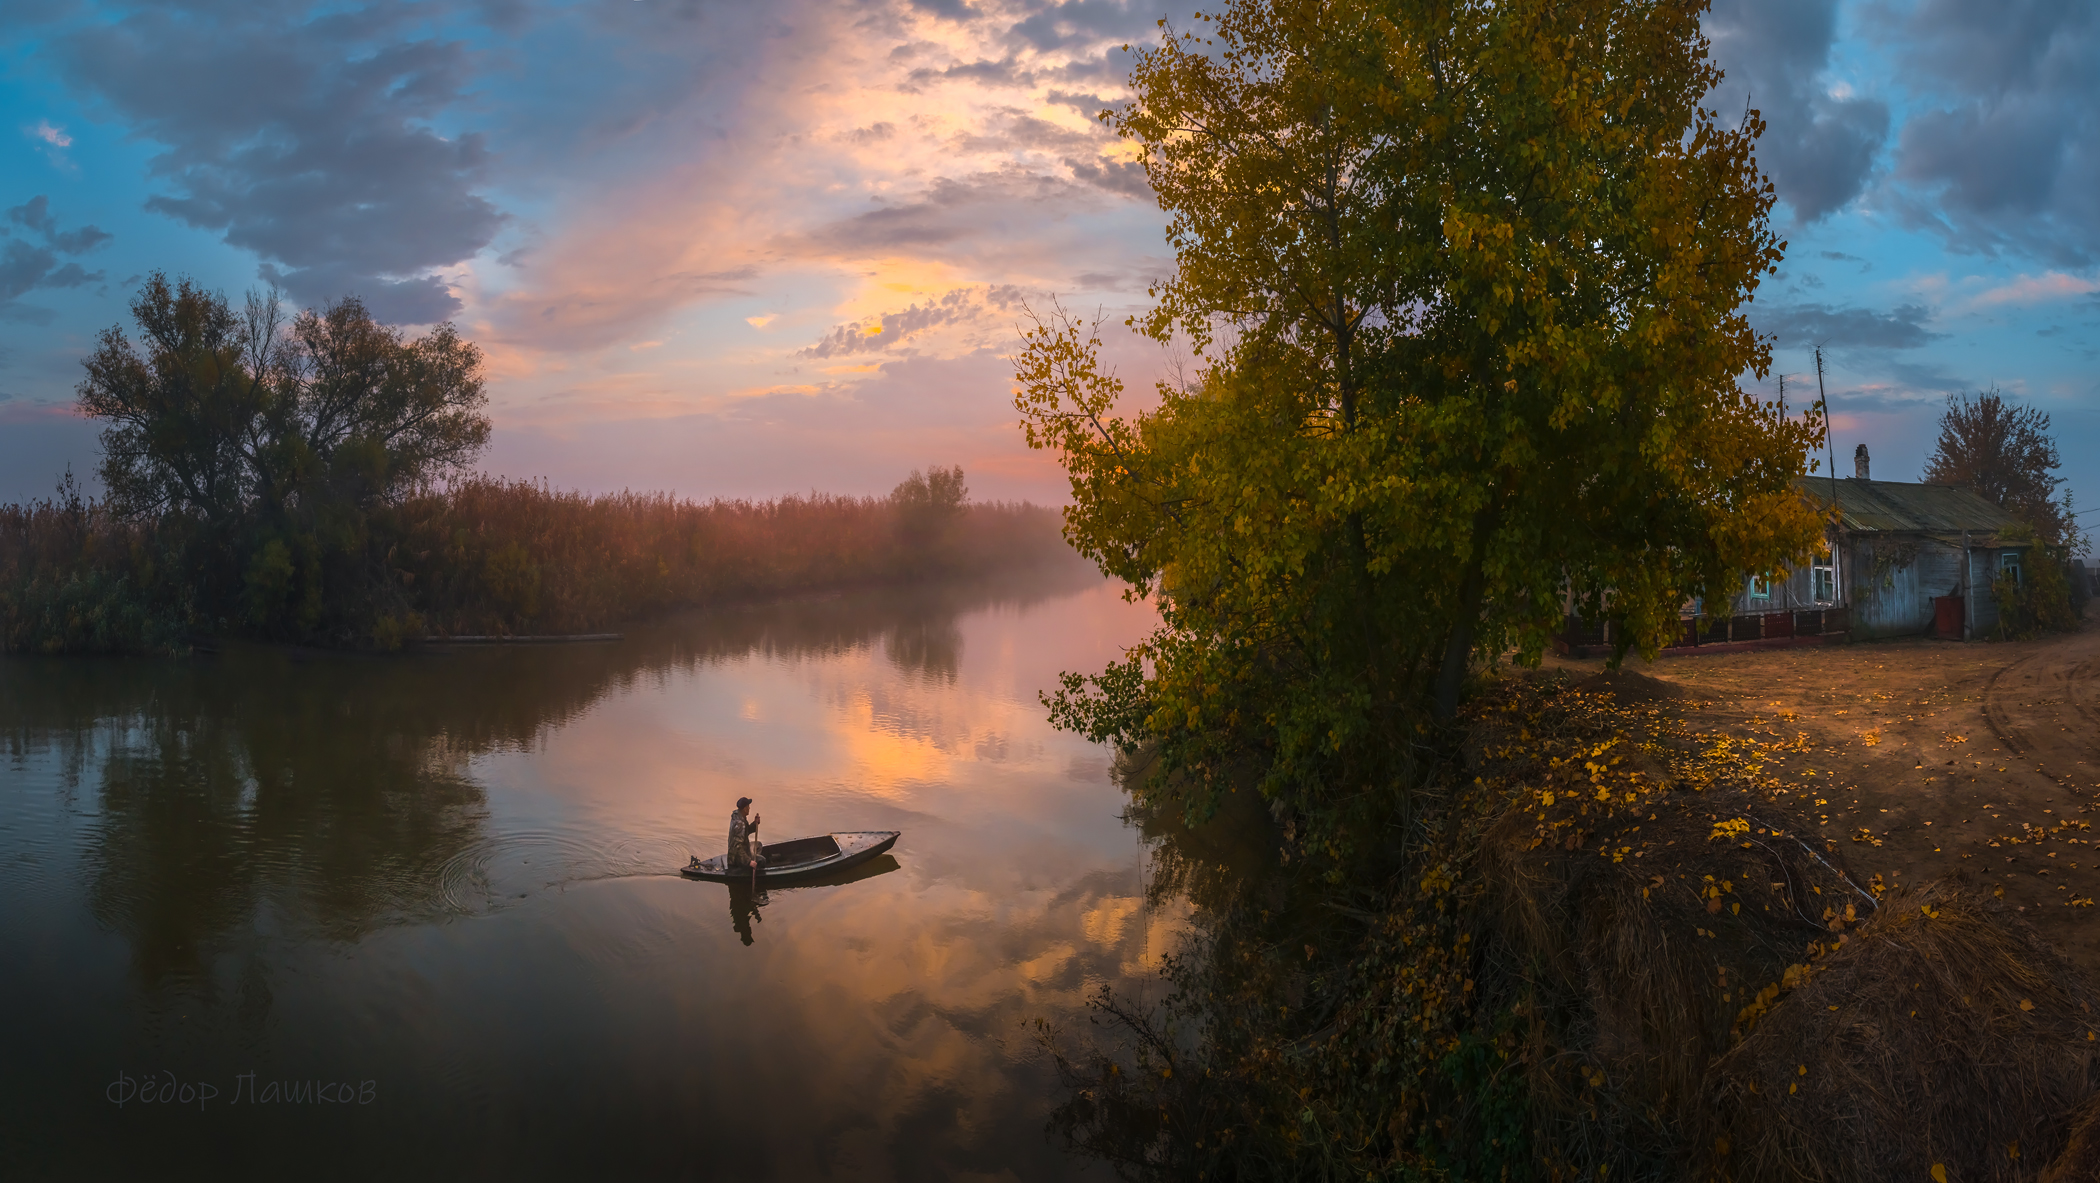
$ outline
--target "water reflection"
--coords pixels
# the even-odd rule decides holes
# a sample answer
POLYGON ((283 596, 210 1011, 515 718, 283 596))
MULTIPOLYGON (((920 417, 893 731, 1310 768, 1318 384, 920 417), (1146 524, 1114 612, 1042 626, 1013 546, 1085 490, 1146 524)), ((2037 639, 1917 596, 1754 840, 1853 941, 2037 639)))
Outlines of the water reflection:
POLYGON ((753 925, 760 919, 759 910, 769 901, 765 889, 741 883, 726 884, 731 918, 731 926, 746 947, 754 944, 753 925))
POLYGON ((534 1177, 729 1170, 759 1178, 1061 1177, 1075 1171, 1039 1135, 1053 1091, 1027 1055, 1026 1022, 1075 1010, 1096 983, 1147 974, 1180 921, 1171 903, 1145 899, 1141 854, 1099 752, 1047 730, 1033 696, 1062 669, 1097 667, 1150 622, 1088 579, 843 596, 660 623, 616 646, 468 651, 378 660, 243 649, 184 662, 0 662, 0 729, 9 768, 0 802, 0 941, 39 952, 0 974, 0 1009, 41 1016, 41 1027, 11 1036, 0 1072, 0 1136, 35 1172, 92 1175, 171 1163, 222 1166, 228 1144, 262 1160, 326 1149, 313 1173, 368 1178, 382 1163, 534 1177), (389 1105, 348 1118, 290 1115, 263 1127, 153 1119, 95 1104, 107 1073, 155 1062, 193 1074, 341 1072, 384 1081, 389 1105), (676 877, 687 856, 719 851, 729 805, 740 794, 764 800, 769 833, 902 829, 898 851, 820 883, 759 893, 676 877), (750 1132, 733 1146, 712 1137, 723 1127, 750 1132))

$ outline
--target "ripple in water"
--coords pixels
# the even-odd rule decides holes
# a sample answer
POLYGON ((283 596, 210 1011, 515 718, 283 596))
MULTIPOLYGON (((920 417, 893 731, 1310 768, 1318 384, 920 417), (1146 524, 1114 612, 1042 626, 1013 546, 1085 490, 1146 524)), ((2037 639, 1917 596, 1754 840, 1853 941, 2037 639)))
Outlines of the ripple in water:
POLYGON ((627 878, 673 876, 696 846, 684 835, 613 831, 595 827, 590 830, 520 830, 483 837, 444 861, 436 872, 439 899, 444 910, 459 915, 480 915, 513 905, 537 891, 558 890, 577 883, 627 878))

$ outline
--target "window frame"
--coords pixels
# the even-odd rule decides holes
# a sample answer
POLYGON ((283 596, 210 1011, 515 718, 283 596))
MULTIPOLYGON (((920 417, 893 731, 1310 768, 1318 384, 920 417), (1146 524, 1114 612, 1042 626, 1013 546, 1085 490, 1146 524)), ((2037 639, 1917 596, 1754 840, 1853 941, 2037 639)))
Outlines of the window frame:
POLYGON ((1837 557, 1834 550, 1828 550, 1810 559, 1810 596, 1813 603, 1836 605, 1839 601, 1839 587, 1837 557), (1825 595, 1826 580, 1828 591, 1825 595))

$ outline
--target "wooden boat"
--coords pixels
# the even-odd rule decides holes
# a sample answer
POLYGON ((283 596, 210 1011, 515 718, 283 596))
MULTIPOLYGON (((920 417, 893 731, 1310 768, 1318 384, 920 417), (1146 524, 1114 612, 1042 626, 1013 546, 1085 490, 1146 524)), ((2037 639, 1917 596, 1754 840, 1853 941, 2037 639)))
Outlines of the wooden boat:
MULTIPOLYGON (((781 885, 819 878, 869 861, 889 850, 901 835, 899 831, 843 832, 762 845, 763 863, 757 880, 763 885, 781 885)), ((718 882, 749 881, 749 868, 728 869, 726 853, 703 860, 694 858, 680 873, 689 878, 718 882)))

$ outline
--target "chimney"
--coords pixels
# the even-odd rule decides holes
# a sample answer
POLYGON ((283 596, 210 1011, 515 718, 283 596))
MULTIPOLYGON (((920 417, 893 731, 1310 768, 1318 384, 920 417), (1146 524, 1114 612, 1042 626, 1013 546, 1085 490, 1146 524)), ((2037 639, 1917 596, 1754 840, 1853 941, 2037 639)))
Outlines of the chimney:
POLYGON ((1855 449, 1855 478, 1865 481, 1870 479, 1869 474, 1870 459, 1867 446, 1863 442, 1855 449))

